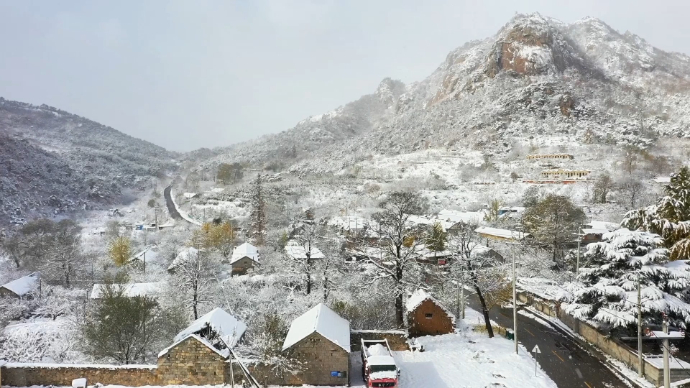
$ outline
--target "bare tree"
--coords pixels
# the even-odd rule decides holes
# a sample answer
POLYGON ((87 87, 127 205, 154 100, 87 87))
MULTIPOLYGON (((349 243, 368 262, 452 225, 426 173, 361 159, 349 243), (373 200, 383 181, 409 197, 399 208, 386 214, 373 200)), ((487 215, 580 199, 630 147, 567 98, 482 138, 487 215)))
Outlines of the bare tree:
POLYGON ((634 177, 629 177, 622 180, 618 185, 618 186, 623 198, 626 202, 626 206, 630 209, 635 209, 638 205, 639 200, 640 202, 640 197, 644 194, 645 190, 644 184, 643 184, 641 179, 634 177))
POLYGON ((263 189, 261 174, 257 174, 257 178, 253 183, 253 187, 251 195, 251 212, 250 216, 251 222, 251 235, 257 245, 262 246, 264 242, 266 231, 266 207, 263 189))
POLYGON ((424 213, 426 202, 415 192, 400 192, 389 193, 387 199, 380 204, 381 210, 372 217, 378 224, 379 241, 375 244, 385 252, 387 264, 373 258, 367 259, 380 270, 381 274, 380 278, 390 279, 393 283, 393 292, 395 299, 396 322, 400 328, 404 325, 404 309, 403 300, 406 289, 406 285, 410 285, 410 281, 406 277, 411 269, 418 266, 417 257, 418 246, 424 243, 422 236, 423 232, 411 226, 408 220, 411 215, 424 213))
POLYGON ((615 187, 613 181, 608 173, 603 173, 597 180, 594 185, 593 192, 593 202, 598 203, 606 203, 608 195, 615 187))
POLYGON ((81 228, 75 221, 67 219, 58 222, 55 226, 51 241, 52 245, 48 248, 48 253, 42 266, 42 270, 50 277, 60 279, 64 287, 70 287, 75 273, 83 267, 84 257, 81 250, 81 238, 80 234, 81 228))
POLYGON ((297 246, 287 248, 293 250, 288 253, 288 257, 291 261, 293 271, 300 276, 304 276, 305 282, 305 292, 307 295, 311 294, 315 281, 314 277, 316 270, 316 261, 321 261, 324 257, 322 253, 316 246, 322 232, 315 224, 305 224, 302 231, 296 238, 297 246))
POLYGON ((174 270, 174 280, 175 290, 180 292, 179 296, 192 311, 194 319, 199 318, 199 307, 202 303, 207 302, 216 284, 215 277, 218 267, 218 261, 215 255, 196 249, 194 250, 189 250, 185 258, 178 263, 174 270))
POLYGON ((474 289, 480 302, 487 332, 490 338, 494 336, 490 321, 489 312, 491 301, 497 298, 495 293, 502 288, 501 273, 503 269, 499 267, 502 263, 502 258, 494 252, 478 243, 478 236, 475 232, 477 225, 461 223, 456 229, 448 244, 453 256, 449 273, 451 279, 458 285, 462 286, 465 282, 474 289))

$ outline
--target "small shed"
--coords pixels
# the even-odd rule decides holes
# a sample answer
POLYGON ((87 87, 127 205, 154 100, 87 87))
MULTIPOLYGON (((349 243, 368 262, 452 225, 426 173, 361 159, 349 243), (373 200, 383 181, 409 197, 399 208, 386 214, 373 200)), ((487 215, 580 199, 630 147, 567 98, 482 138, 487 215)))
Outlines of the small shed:
POLYGON ((249 270, 254 268, 254 266, 259 264, 259 253, 257 247, 245 242, 234 249, 232 255, 230 263, 232 268, 232 275, 241 275, 246 274, 249 270))
POLYGON ((36 293, 40 293, 41 285, 40 273, 35 272, 12 281, 1 286, 0 287, 0 297, 10 297, 22 299, 28 298, 32 298, 36 293))
POLYGON ((348 385, 350 369, 349 357, 350 353, 350 325, 348 321, 340 316, 325 305, 320 303, 293 321, 283 344, 283 351, 291 358, 303 364, 302 368, 290 377, 289 385, 348 385))
POLYGON ((427 335, 437 335, 453 333, 455 329, 455 316, 428 293, 421 289, 417 289, 408 299, 406 303, 406 312, 407 316, 408 330, 410 337, 417 337, 427 335))

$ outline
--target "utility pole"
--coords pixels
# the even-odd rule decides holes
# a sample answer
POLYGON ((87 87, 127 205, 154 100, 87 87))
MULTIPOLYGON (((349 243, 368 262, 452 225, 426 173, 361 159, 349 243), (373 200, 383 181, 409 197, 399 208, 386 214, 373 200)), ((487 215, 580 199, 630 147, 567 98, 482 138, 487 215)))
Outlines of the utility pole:
POLYGON ((513 250, 512 255, 512 259, 513 281, 513 307, 514 307, 513 311, 514 327, 513 329, 514 331, 515 353, 518 354, 518 344, 517 321, 517 312, 516 289, 516 271, 515 254, 513 250))
POLYGON ((577 260, 575 263, 575 275, 577 278, 577 274, 580 273, 580 241, 581 243, 582 239, 580 236, 580 225, 578 225, 577 228, 577 260))
POLYGON ((638 338, 638 375, 642 378, 644 374, 643 369, 643 361, 642 338, 642 320, 641 297, 641 286, 639 274, 638 273, 637 290, 637 294, 638 302, 637 300, 638 324, 637 332, 638 338))
POLYGON ((144 244, 143 263, 143 270, 145 274, 146 272, 146 256, 145 258, 147 247, 147 230, 144 230, 144 244))
POLYGON ((461 319, 465 320, 465 309, 464 288, 464 272, 461 267, 461 273, 460 292, 461 314, 461 319))
POLYGON ((670 377, 669 354, 669 350, 668 327, 668 320, 666 315, 664 314, 663 328, 663 332, 666 334, 662 340, 663 348, 663 356, 664 378, 664 388, 670 388, 670 377))

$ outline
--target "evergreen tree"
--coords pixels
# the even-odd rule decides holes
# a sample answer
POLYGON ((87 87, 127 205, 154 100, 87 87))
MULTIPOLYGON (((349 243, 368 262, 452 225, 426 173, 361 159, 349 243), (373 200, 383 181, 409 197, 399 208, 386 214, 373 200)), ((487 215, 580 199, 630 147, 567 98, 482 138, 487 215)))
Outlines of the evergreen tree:
POLYGON ((583 211, 572 203, 569 198, 552 194, 547 196, 535 205, 527 209, 522 218, 522 222, 524 227, 527 232, 531 233, 537 242, 551 246, 554 262, 563 256, 563 248, 566 243, 574 240, 579 226, 585 221, 585 215, 583 211))
POLYGON ((659 235, 645 232, 620 229, 604 235, 604 241, 588 245, 585 257, 589 263, 587 267, 581 268, 577 278, 582 282, 573 286, 570 293, 562 298, 569 302, 565 307, 565 311, 579 319, 591 319, 609 324, 614 327, 627 327, 633 330, 637 321, 637 286, 639 281, 641 287, 643 319, 648 324, 661 324, 663 312, 668 315, 672 324, 683 328, 690 320, 690 305, 685 302, 683 292, 690 284, 690 267, 684 262, 668 263, 668 250, 662 247, 663 241, 659 235))
POLYGON ((439 222, 435 222, 432 227, 431 232, 429 236, 426 240, 426 247, 430 250, 436 252, 441 252, 446 249, 447 235, 442 226, 439 222))
POLYGON ((641 209, 628 212, 621 225, 631 229, 639 229, 660 235, 663 239, 665 247, 670 248, 670 260, 690 259, 690 169, 684 167, 677 173, 672 175, 670 183, 664 188, 665 196, 659 199, 657 204, 641 209))
POLYGON ((261 175, 257 173, 257 177, 253 184, 253 188, 251 198, 251 215, 250 213, 251 224, 250 228, 251 232, 251 236, 256 244, 259 246, 263 245, 266 232, 266 221, 265 208, 266 208, 263 190, 261 175))

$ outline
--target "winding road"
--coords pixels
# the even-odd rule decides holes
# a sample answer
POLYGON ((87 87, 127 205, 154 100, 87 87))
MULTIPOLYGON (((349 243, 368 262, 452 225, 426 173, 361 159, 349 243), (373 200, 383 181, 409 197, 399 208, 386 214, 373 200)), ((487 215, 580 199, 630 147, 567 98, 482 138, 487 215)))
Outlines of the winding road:
POLYGON ((166 203, 167 208, 169 213, 172 218, 177 220, 179 219, 183 219, 175 206, 171 196, 171 193, 172 185, 168 186, 164 189, 164 195, 166 203))
MULTIPOLYGON (((542 352, 536 355, 537 361, 549 377, 561 388, 596 388, 629 387, 628 383, 623 381, 598 359, 578 345, 574 339, 546 323, 541 323, 524 315, 518 314, 518 341, 530 351, 537 345, 542 352)), ((489 314, 491 319, 503 327, 513 328, 513 309, 497 308, 491 309, 489 314)), ((476 310, 482 311, 476 294, 469 298, 469 306, 476 310)))

